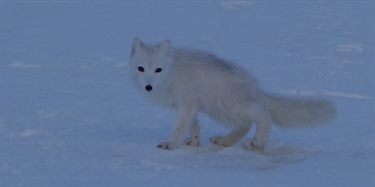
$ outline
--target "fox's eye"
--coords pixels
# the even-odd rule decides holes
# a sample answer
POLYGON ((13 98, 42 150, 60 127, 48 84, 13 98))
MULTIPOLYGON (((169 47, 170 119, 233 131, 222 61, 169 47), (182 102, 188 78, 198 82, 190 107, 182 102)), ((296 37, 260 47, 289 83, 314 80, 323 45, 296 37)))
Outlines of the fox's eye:
POLYGON ((162 68, 158 68, 154 71, 157 73, 160 73, 162 70, 162 68))
POLYGON ((139 72, 144 72, 144 68, 141 66, 139 66, 138 69, 139 72))

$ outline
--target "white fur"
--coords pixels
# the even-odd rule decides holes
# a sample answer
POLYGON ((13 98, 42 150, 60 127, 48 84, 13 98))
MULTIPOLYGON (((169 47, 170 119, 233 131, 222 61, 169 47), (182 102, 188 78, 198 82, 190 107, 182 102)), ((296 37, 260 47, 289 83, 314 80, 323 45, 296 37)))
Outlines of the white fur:
POLYGON ((244 143, 245 148, 260 150, 264 148, 273 122, 285 128, 302 127, 320 124, 334 119, 336 112, 334 105, 328 100, 308 98, 293 98, 266 93, 260 87, 256 79, 248 72, 224 59, 219 58, 212 54, 196 50, 181 48, 172 48, 170 40, 166 40, 157 45, 147 45, 135 38, 133 44, 130 60, 130 65, 132 76, 136 84, 153 100, 165 106, 174 108, 177 112, 176 127, 168 142, 163 142, 158 145, 159 148, 172 150, 180 145, 186 132, 190 129, 190 138, 184 141, 187 145, 198 146, 200 141, 199 128, 197 117, 198 112, 204 112, 221 124, 228 126, 234 129, 226 136, 215 136, 211 138, 211 142, 223 146, 231 146, 246 135, 253 123, 257 125, 255 136, 244 143), (156 72, 158 68, 162 68, 160 72, 156 72), (141 66, 144 71, 138 71, 141 66))

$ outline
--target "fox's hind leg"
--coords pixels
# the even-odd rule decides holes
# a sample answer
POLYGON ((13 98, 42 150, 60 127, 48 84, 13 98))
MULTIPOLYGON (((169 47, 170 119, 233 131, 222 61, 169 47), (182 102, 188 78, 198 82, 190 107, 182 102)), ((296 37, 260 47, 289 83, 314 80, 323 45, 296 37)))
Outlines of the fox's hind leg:
POLYGON ((196 119, 195 118, 192 124, 191 123, 190 132, 190 137, 185 140, 184 143, 189 146, 199 146, 200 144, 200 132, 199 121, 196 119))
POLYGON ((256 130, 254 138, 249 139, 244 143, 244 147, 245 149, 258 150, 262 150, 264 147, 268 139, 268 136, 270 132, 272 125, 272 119, 271 115, 262 105, 255 103, 251 105, 250 110, 250 116, 252 120, 256 125, 256 130))
POLYGON ((215 144, 225 147, 228 147, 234 144, 245 136, 248 132, 250 128, 251 127, 243 127, 239 128, 235 128, 226 136, 215 136, 210 138, 210 141, 215 144))

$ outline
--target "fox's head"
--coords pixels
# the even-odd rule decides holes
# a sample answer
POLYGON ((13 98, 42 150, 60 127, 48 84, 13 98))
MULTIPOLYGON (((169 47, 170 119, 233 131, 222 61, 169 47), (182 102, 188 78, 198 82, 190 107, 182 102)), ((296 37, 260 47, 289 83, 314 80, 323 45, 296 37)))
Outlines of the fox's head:
POLYGON ((132 76, 138 86, 145 91, 150 92, 158 88, 163 82, 168 74, 169 68, 172 62, 172 49, 170 40, 165 40, 157 45, 147 45, 143 43, 139 38, 135 38, 133 42, 132 48, 130 56, 130 65, 132 76))

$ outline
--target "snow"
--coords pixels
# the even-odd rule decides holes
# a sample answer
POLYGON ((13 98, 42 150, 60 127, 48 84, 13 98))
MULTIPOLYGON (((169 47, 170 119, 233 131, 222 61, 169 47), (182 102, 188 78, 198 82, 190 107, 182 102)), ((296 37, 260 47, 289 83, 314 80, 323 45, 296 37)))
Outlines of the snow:
POLYGON ((375 168, 374 61, 375 5, 372 1, 232 1, 85 1, 1 1, 1 49, 0 186, 224 186, 375 186, 375 168), (209 143, 209 137, 226 134, 229 130, 219 126, 206 116, 201 115, 203 145, 197 148, 184 146, 174 151, 157 150, 157 144, 168 139, 174 124, 175 112, 158 106, 147 100, 131 82, 127 65, 132 41, 135 36, 151 44, 169 38, 174 45, 191 47, 210 51, 235 62, 253 73, 259 80, 265 90, 291 95, 315 95, 332 99, 338 107, 338 119, 325 125, 314 128, 291 130, 284 130, 274 127, 270 135, 269 142, 263 154, 242 149, 243 140, 233 147, 221 148, 209 143))

